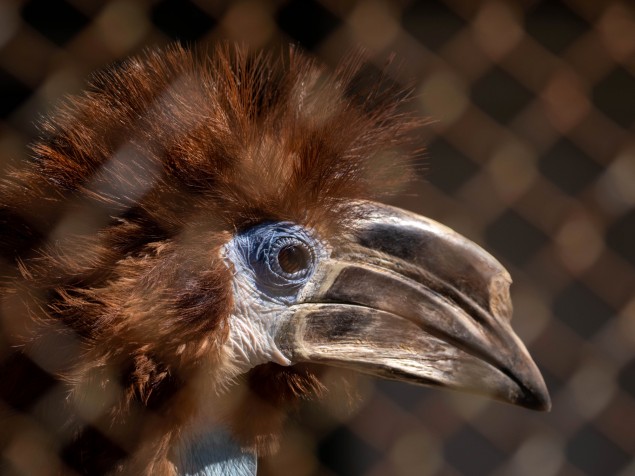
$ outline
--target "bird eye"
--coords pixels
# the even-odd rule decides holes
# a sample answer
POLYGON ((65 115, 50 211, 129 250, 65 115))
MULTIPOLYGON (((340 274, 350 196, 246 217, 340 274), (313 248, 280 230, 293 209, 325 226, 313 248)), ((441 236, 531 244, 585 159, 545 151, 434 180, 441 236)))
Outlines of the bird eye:
POLYGON ((288 274, 295 274, 309 267, 311 256, 306 248, 297 244, 291 244, 283 247, 278 253, 278 263, 283 271, 288 274))
POLYGON ((290 222, 267 222, 253 227, 240 233, 234 240, 234 247, 230 247, 230 256, 232 249, 238 252, 235 262, 242 261, 245 265, 245 271, 251 272, 256 286, 272 298, 276 298, 286 302, 292 300, 302 286, 309 280, 312 275, 319 257, 324 253, 323 248, 319 241, 315 239, 307 229, 290 222))

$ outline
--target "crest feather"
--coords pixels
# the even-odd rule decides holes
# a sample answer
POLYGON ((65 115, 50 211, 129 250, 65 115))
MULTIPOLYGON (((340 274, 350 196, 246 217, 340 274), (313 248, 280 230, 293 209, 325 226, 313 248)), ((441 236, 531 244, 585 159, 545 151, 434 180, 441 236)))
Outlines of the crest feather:
POLYGON ((411 177, 410 158, 418 152, 417 131, 423 121, 403 109, 409 95, 380 77, 377 83, 359 90, 359 77, 364 65, 363 56, 355 54, 333 74, 293 48, 277 56, 223 43, 211 56, 200 56, 177 45, 162 51, 152 51, 92 77, 88 92, 65 102, 51 118, 42 124, 43 139, 34 146, 34 163, 16 177, 28 195, 21 200, 25 206, 46 196, 59 203, 59 196, 88 201, 102 211, 102 224, 115 216, 133 212, 152 219, 169 233, 176 232, 195 215, 203 214, 223 229, 231 232, 262 220, 289 220, 317 227, 345 221, 347 210, 339 204, 352 199, 369 199, 393 191, 411 177))

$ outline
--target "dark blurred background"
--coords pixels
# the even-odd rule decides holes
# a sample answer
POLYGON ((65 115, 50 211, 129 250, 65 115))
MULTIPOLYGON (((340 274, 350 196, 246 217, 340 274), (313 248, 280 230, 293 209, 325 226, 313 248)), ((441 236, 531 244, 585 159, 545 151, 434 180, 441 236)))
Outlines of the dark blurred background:
POLYGON ((35 132, 34 122, 62 97, 80 91, 90 73, 146 47, 175 41, 207 45, 223 38, 238 39, 262 48, 286 42, 298 43, 330 66, 353 47, 363 46, 380 68, 393 52, 399 68, 389 68, 396 82, 416 84, 417 106, 435 121, 423 134, 427 135, 426 174, 394 202, 443 222, 486 247, 509 268, 514 279, 515 327, 543 371, 554 400, 551 414, 535 413, 474 397, 362 378, 359 389, 365 398, 351 410, 342 408, 337 393, 321 407, 307 406, 289 427, 281 453, 260 463, 261 475, 635 475, 635 77, 635 5, 630 1, 571 0, 567 1, 388 1, 286 0, 226 2, 197 0, 138 1, 56 0, 17 1, 0 0, 0 173, 10 160, 23 160, 35 132))

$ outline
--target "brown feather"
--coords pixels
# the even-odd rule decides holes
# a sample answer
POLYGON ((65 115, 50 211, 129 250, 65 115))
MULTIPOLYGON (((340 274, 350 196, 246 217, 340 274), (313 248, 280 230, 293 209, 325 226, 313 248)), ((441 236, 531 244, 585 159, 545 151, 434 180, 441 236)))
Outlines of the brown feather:
MULTIPOLYGON (((42 438, 41 450, 51 458, 53 468, 85 474, 170 474, 167 458, 170 444, 193 414, 202 360, 210 362, 222 387, 221 348, 228 334, 227 318, 232 309, 231 272, 219 257, 219 250, 236 231, 266 220, 289 220, 311 227, 324 238, 335 238, 353 217, 346 203, 351 199, 374 198, 397 188, 411 176, 411 158, 417 153, 419 120, 404 107, 409 95, 383 81, 359 91, 355 86, 364 62, 358 54, 332 74, 293 48, 278 56, 255 53, 239 47, 220 45, 209 58, 174 46, 163 51, 151 51, 93 77, 85 94, 66 100, 52 117, 41 123, 42 139, 35 144, 31 161, 11 173, 0 185, 0 252, 3 259, 0 371, 2 399, 0 415, 6 414, 8 422, 26 418, 42 438), (55 426, 43 409, 50 402, 61 411, 55 426)), ((242 383, 249 390, 241 404, 224 416, 245 445, 258 450, 274 446, 285 411, 299 399, 324 390, 311 369, 265 366, 253 370, 242 383)), ((6 450, 17 437, 17 424, 0 424, 0 442, 6 450)))

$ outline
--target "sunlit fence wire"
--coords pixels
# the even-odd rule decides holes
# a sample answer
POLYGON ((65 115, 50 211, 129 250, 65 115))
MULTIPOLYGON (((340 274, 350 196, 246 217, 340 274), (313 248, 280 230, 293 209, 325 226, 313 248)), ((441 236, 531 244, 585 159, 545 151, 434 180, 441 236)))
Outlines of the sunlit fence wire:
MULTIPOLYGON (((366 398, 355 409, 343 410, 336 394, 320 408, 306 407, 288 429, 282 452, 261 462, 261 475, 346 475, 589 475, 635 474, 635 7, 628 1, 413 1, 285 0, 228 2, 196 0, 138 1, 54 0, 0 1, 0 170, 27 157, 26 145, 36 134, 34 123, 63 96, 81 90, 88 74, 149 46, 164 45, 175 40, 203 46, 227 37, 265 48, 288 42, 297 43, 331 66, 349 50, 362 46, 381 68, 394 52, 393 81, 415 85, 418 107, 435 121, 427 130, 426 175, 395 202, 443 222, 485 246, 508 267, 514 278, 515 326, 544 373, 554 401, 551 414, 537 414, 478 399, 386 382, 361 380, 360 391, 366 398)), ((16 443, 1 456, 10 462, 13 451, 26 451, 16 443)))

